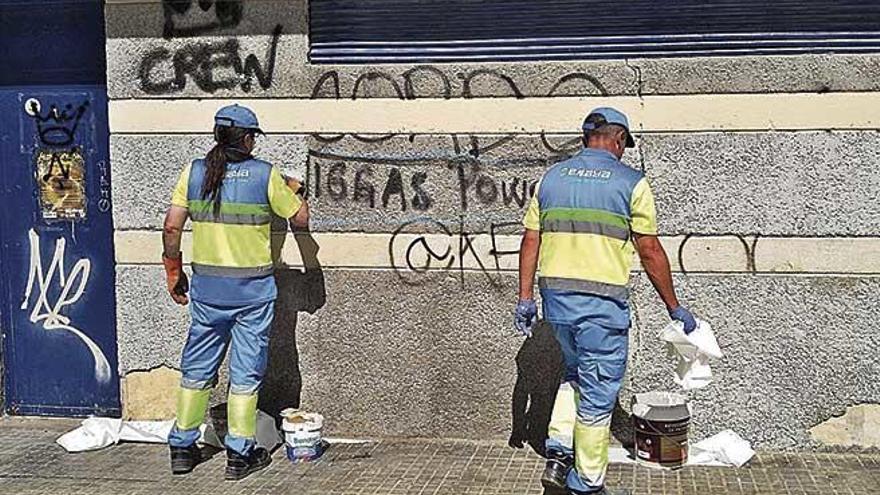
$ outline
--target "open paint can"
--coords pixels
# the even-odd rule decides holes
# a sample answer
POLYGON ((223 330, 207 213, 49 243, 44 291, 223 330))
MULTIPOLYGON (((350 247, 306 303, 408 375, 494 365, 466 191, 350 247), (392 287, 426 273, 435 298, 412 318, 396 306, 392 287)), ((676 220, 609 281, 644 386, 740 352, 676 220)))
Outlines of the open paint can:
POLYGON ((286 451, 288 459, 293 462, 306 462, 316 460, 322 456, 326 446, 322 436, 324 418, 320 414, 307 412, 290 408, 280 412, 283 418, 282 429, 284 434, 286 451))
POLYGON ((683 467, 688 461, 688 433, 691 414, 686 398, 682 395, 668 392, 648 392, 634 395, 632 408, 635 436, 636 458, 639 463, 647 466, 673 469, 683 467))

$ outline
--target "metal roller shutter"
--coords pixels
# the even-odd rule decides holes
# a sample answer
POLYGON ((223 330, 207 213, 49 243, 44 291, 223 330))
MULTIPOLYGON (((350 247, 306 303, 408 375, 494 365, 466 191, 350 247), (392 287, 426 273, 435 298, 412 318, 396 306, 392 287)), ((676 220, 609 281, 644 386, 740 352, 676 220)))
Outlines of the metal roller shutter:
POLYGON ((103 2, 92 0, 0 0, 0 85, 12 86, 66 84, 104 84, 106 73, 103 10, 103 2), (75 44, 69 40, 79 40, 75 44))
POLYGON ((629 0, 613 1, 537 0, 311 0, 310 5, 310 56, 313 63, 406 63, 429 62, 561 60, 685 56, 721 56, 762 54, 839 53, 880 52, 880 1, 874 0, 629 0))

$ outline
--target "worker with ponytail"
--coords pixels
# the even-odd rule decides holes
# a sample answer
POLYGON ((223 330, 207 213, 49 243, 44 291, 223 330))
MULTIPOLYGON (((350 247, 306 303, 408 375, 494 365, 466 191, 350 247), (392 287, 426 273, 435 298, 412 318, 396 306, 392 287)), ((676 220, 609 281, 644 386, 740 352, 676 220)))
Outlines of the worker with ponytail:
POLYGON ((176 474, 188 473, 201 461, 201 453, 196 445, 212 388, 216 384, 218 369, 230 343, 227 452, 226 480, 237 480, 267 466, 271 459, 266 450, 255 446, 257 397, 267 365, 269 335, 277 294, 270 251, 270 225, 273 214, 289 220, 292 228, 308 227, 308 205, 301 195, 299 181, 285 178, 272 164, 252 157, 256 135, 262 134, 256 115, 247 107, 232 105, 221 108, 215 116, 214 145, 205 158, 195 160, 181 172, 165 221, 163 239, 167 286, 171 297, 177 304, 190 304, 192 320, 181 362, 182 375, 175 424, 169 436, 172 472, 176 474), (182 268, 181 235, 187 218, 192 222, 192 280, 191 287, 182 268))

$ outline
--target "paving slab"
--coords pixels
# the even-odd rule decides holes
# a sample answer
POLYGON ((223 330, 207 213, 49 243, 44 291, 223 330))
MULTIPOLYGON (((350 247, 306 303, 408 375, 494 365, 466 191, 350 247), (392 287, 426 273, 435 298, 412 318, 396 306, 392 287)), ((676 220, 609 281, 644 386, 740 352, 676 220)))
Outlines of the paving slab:
MULTIPOLYGON (((95 452, 68 454, 54 442, 58 436, 78 423, 67 421, 6 419, 0 420, 0 493, 35 494, 207 494, 390 495, 544 494, 539 479, 544 461, 530 450, 516 450, 502 444, 440 439, 382 439, 363 444, 334 444, 318 462, 294 465, 286 459, 282 448, 274 452, 272 466, 239 482, 223 481, 224 455, 216 455, 186 476, 171 476, 166 446, 126 443, 95 452)), ((880 453, 761 452, 743 468, 688 467, 674 471, 656 470, 630 464, 612 464, 608 476, 609 486, 630 488, 634 494, 699 494, 874 495, 880 493, 880 453)))

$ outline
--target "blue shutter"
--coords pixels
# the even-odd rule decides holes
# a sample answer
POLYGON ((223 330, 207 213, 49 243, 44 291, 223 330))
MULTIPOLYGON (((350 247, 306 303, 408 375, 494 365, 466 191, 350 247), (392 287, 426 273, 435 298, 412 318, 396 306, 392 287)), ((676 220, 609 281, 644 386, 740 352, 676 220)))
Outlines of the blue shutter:
POLYGON ((0 86, 95 84, 105 84, 105 40, 103 14, 103 2, 99 0, 0 0, 0 58, 3 68, 0 72, 0 86))
POLYGON ((310 56, 312 63, 391 63, 564 60, 686 56, 721 56, 777 54, 880 52, 880 0, 760 0, 631 0, 627 1, 523 0, 311 0, 310 5, 310 56))

